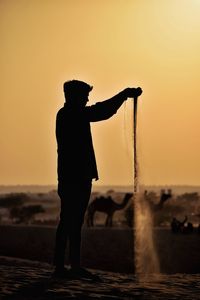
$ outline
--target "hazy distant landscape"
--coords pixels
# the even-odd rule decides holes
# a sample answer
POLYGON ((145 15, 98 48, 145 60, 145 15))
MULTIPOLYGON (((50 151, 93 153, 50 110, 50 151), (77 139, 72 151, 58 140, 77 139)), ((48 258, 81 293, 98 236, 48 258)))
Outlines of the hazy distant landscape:
MULTIPOLYGON (((39 186, 32 185, 28 186, 15 185, 17 186, 0 186, 0 224, 27 224, 50 225, 56 226, 59 219, 60 202, 56 190, 56 186, 52 185, 44 186, 39 186)), ((158 226, 169 227, 173 217, 175 217, 182 222, 187 215, 187 221, 193 224, 197 228, 200 223, 200 187, 192 186, 146 186, 141 188, 143 194, 145 189, 148 193, 148 201, 152 208, 159 206, 161 190, 168 191, 170 188, 172 192, 172 197, 167 200, 159 210, 152 211, 154 218, 154 226, 158 226)), ((125 193, 132 192, 132 186, 94 186, 90 201, 90 203, 96 198, 101 196, 110 197, 114 202, 119 204, 122 203, 125 193)), ((115 212, 113 219, 113 226, 118 227, 133 227, 133 207, 131 199, 124 208, 115 212)), ((96 211, 94 219, 94 226, 105 226, 106 214, 96 211)))
MULTIPOLYGON (((140 194, 140 201, 146 201, 150 207, 153 227, 150 226, 148 222, 145 224, 144 241, 148 241, 149 231, 152 231, 155 239, 154 243, 158 253, 162 272, 170 272, 175 273, 180 272, 199 273, 200 196, 198 187, 174 186, 158 186, 156 187, 143 187, 143 190, 140 194), (177 233, 172 230, 172 221, 174 217, 182 223, 185 219, 187 215, 187 220, 177 233), (161 202, 163 193, 171 196, 163 203, 161 202), (191 223, 193 227, 191 231, 191 223)), ((25 258, 50 262, 53 255, 54 240, 56 227, 59 220, 60 204, 60 200, 57 194, 56 186, 9 186, 1 188, 0 205, 1 255, 25 258)), ((83 228, 83 256, 86 267, 109 270, 117 272, 132 272, 134 255, 133 250, 133 232, 138 232, 134 222, 135 208, 131 197, 124 207, 115 211, 112 221, 112 227, 106 223, 108 214, 95 210, 93 227, 87 222, 89 213, 86 211, 85 222, 83 228)), ((124 201, 126 192, 132 192, 132 187, 118 186, 105 186, 101 187, 94 187, 91 197, 89 205, 95 202, 95 198, 101 200, 103 196, 104 205, 111 200, 119 207, 124 201)))

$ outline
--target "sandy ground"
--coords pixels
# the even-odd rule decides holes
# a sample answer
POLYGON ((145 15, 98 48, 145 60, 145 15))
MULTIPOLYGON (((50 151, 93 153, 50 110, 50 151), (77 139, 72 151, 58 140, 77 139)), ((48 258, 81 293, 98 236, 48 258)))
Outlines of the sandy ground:
POLYGON ((51 275, 52 273, 52 266, 46 263, 37 262, 28 260, 4 257, 0 256, 0 285, 1 295, 0 299, 5 299, 9 300, 16 299, 24 300, 63 299, 149 299, 164 299, 168 300, 173 299, 200 299, 200 274, 191 274, 161 275, 155 278, 150 276, 145 280, 141 282, 133 275, 91 270, 102 278, 102 282, 98 283, 87 280, 79 280, 53 279, 51 275))

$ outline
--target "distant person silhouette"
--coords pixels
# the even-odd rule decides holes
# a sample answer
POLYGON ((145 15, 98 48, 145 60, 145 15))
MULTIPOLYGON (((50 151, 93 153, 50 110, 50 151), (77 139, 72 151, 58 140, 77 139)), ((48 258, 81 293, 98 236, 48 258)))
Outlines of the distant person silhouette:
POLYGON ((186 233, 192 233, 194 231, 194 227, 192 223, 193 222, 188 222, 187 225, 186 229, 186 233))
POLYGON ((90 122, 95 122, 105 120, 113 116, 128 97, 134 98, 140 96, 142 92, 141 88, 127 88, 122 91, 110 99, 97 103, 91 106, 86 106, 89 94, 93 87, 84 82, 76 80, 72 80, 64 83, 64 91, 66 103, 57 113, 56 126, 56 134, 58 150, 58 194, 61 200, 61 205, 60 220, 57 228, 54 261, 55 268, 54 275, 64 277, 69 275, 69 271, 64 268, 65 252, 67 240, 69 243, 69 260, 71 267, 70 274, 75 276, 82 277, 90 276, 89 272, 81 267, 80 257, 81 237, 81 229, 84 219, 84 217, 90 197, 92 184, 93 179, 98 180, 98 174, 92 140, 90 126, 90 122))
POLYGON ((178 233, 180 229, 180 223, 174 216, 171 222, 171 229, 173 233, 178 233))
POLYGON ((171 229, 173 233, 177 233, 179 232, 183 233, 185 229, 185 223, 187 222, 188 218, 186 215, 185 218, 183 221, 179 221, 176 217, 173 217, 171 224, 171 229))

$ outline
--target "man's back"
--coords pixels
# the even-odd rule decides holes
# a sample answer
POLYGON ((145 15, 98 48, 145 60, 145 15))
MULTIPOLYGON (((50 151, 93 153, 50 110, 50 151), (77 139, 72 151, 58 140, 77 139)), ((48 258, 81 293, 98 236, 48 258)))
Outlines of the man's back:
POLYGON ((90 123, 87 117, 86 108, 80 109, 78 110, 66 105, 60 109, 57 115, 56 126, 56 133, 58 148, 58 181, 68 180, 67 181, 80 179, 81 180, 94 178, 98 179, 98 176, 94 151, 93 147, 90 127, 90 123))

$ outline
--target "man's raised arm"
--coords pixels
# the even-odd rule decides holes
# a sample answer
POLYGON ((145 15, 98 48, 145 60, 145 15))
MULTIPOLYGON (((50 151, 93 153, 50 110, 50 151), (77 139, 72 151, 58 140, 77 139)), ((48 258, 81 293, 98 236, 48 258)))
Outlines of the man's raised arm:
POLYGON ((122 91, 116 95, 109 99, 101 102, 97 102, 97 103, 91 106, 85 107, 86 111, 87 117, 90 122, 94 122, 108 119, 114 115, 123 103, 128 98, 135 98, 141 95, 142 94, 142 90, 139 86, 138 88, 127 88, 122 91))

